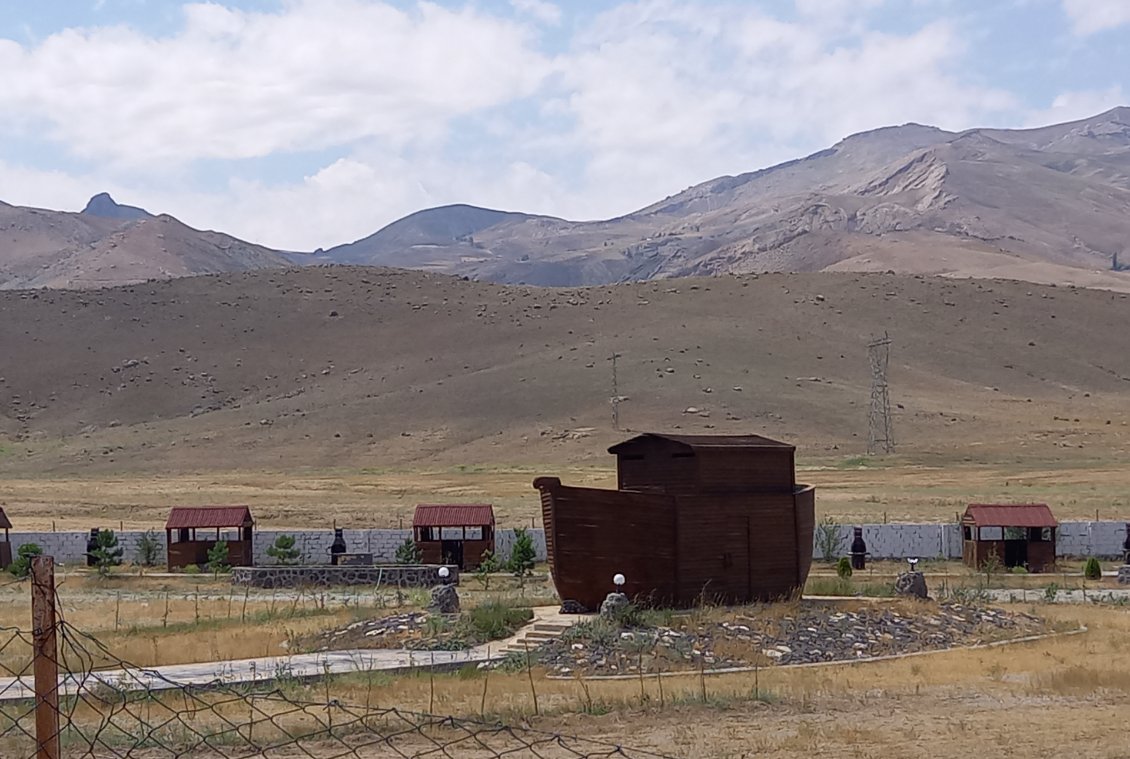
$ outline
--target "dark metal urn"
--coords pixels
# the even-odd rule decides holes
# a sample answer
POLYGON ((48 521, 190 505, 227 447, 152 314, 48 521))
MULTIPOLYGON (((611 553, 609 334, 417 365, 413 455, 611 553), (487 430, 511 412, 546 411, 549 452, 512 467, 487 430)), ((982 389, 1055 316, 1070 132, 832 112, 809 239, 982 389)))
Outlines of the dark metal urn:
POLYGON ((86 564, 88 567, 95 566, 96 560, 94 553, 98 546, 98 535, 101 528, 91 528, 88 539, 86 543, 86 564))
POLYGON ((1124 564, 1130 565, 1130 523, 1126 523, 1126 537, 1123 544, 1123 553, 1124 551, 1123 560, 1124 564))
POLYGON ((850 550, 852 570, 864 570, 866 563, 867 547, 863 537, 863 528, 856 526, 853 530, 853 539, 850 550))
POLYGON ((347 549, 346 543, 344 539, 342 528, 334 528, 334 539, 330 546, 331 562, 332 565, 338 565, 340 555, 346 553, 347 549))

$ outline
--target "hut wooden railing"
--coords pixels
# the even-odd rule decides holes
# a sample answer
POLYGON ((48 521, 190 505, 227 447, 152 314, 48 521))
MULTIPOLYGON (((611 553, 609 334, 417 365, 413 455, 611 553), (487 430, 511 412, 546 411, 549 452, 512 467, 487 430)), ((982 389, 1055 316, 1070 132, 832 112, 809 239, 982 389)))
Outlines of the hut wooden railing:
MULTIPOLYGON (((182 542, 173 542, 168 545, 168 560, 169 566, 176 567, 191 564, 206 565, 208 561, 208 552, 220 541, 212 540, 197 540, 182 542)), ((252 541, 232 540, 226 541, 228 549, 228 556, 227 563, 231 566, 249 566, 253 564, 252 541)))

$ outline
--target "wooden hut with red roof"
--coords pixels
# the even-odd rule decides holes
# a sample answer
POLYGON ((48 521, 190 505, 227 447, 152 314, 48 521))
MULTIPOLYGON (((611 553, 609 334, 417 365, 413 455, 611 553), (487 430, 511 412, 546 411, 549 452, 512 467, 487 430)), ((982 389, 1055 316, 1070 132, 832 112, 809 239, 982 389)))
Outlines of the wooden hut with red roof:
POLYGON ((475 570, 479 565, 484 551, 495 551, 495 522, 492 505, 487 504, 422 504, 416 506, 413 521, 413 539, 421 554, 422 561, 427 564, 449 564, 458 566, 462 570, 475 570))
POLYGON ((1056 534, 1058 523, 1047 504, 970 504, 961 519, 963 542, 963 561, 965 565, 980 570, 994 558, 1004 568, 1023 567, 1034 573, 1054 571, 1056 556, 1056 534))
POLYGON ((228 562, 229 566, 253 566, 254 562, 252 527, 255 523, 248 506, 218 506, 184 507, 178 506, 171 509, 165 528, 167 541, 167 563, 169 570, 194 565, 205 565, 208 561, 208 552, 220 541, 227 542, 228 562))
POLYGON ((0 542, 0 569, 5 569, 11 564, 13 558, 9 532, 12 526, 11 522, 5 513, 3 507, 0 507, 0 526, 3 530, 3 538, 0 542))

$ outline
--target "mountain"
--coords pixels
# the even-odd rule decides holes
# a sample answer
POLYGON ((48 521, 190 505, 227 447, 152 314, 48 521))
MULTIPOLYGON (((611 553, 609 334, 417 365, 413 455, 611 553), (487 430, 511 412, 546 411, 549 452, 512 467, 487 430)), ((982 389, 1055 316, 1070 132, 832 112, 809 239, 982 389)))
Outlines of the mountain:
POLYGON ((710 180, 625 216, 599 222, 578 222, 454 206, 416 213, 359 242, 329 250, 324 260, 417 268, 497 282, 548 285, 596 284, 697 275, 780 271, 883 270, 956 276, 1000 277, 1116 288, 1130 287, 1130 275, 1117 273, 1118 262, 1130 263, 1130 108, 1117 108, 1094 117, 1070 123, 1028 130, 976 129, 955 133, 913 123, 856 134, 819 153, 763 170, 710 180))
POLYGON ((293 265, 282 253, 217 232, 194 230, 168 215, 154 216, 139 208, 117 204, 105 193, 93 197, 81 214, 15 206, 0 203, 0 289, 43 287, 84 289, 217 272, 228 272, 293 265))
MULTIPOLYGON (((554 289, 466 281, 424 272, 342 266, 211 275, 89 291, 0 291, 3 349, 20 360, 5 362, 0 377, 0 477, 48 477, 75 471, 160 472, 269 469, 297 477, 299 469, 386 468, 408 463, 430 468, 582 461, 607 465, 606 446, 636 430, 731 433, 756 432, 797 443, 805 457, 853 457, 865 448, 871 380, 866 347, 870 336, 889 331, 894 341, 889 369, 899 451, 995 460, 1047 461, 1051 478, 1063 456, 1115 462, 1130 454, 1130 331, 1125 326, 1130 294, 1022 283, 860 273, 770 274, 554 289), (610 354, 618 361, 619 432, 609 420, 610 354)), ((534 499, 529 475, 518 497, 534 499)))
POLYGON ((133 220, 153 217, 143 209, 137 207, 119 204, 107 193, 99 193, 91 198, 81 213, 106 218, 125 220, 133 220))

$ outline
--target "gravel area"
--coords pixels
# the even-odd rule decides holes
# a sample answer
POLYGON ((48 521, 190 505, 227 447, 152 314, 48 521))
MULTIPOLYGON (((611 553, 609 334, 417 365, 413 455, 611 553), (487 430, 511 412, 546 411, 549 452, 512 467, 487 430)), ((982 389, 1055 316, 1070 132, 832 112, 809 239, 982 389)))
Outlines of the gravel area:
POLYGON ((903 605, 883 604, 851 610, 832 604, 806 602, 783 613, 768 606, 760 617, 756 608, 673 617, 668 625, 620 627, 604 619, 580 624, 535 651, 537 662, 556 674, 614 674, 706 668, 713 669, 759 665, 765 666, 866 659, 872 657, 940 649, 1037 634, 1048 630, 1043 621, 1029 614, 953 603, 925 604, 912 610, 903 605))

